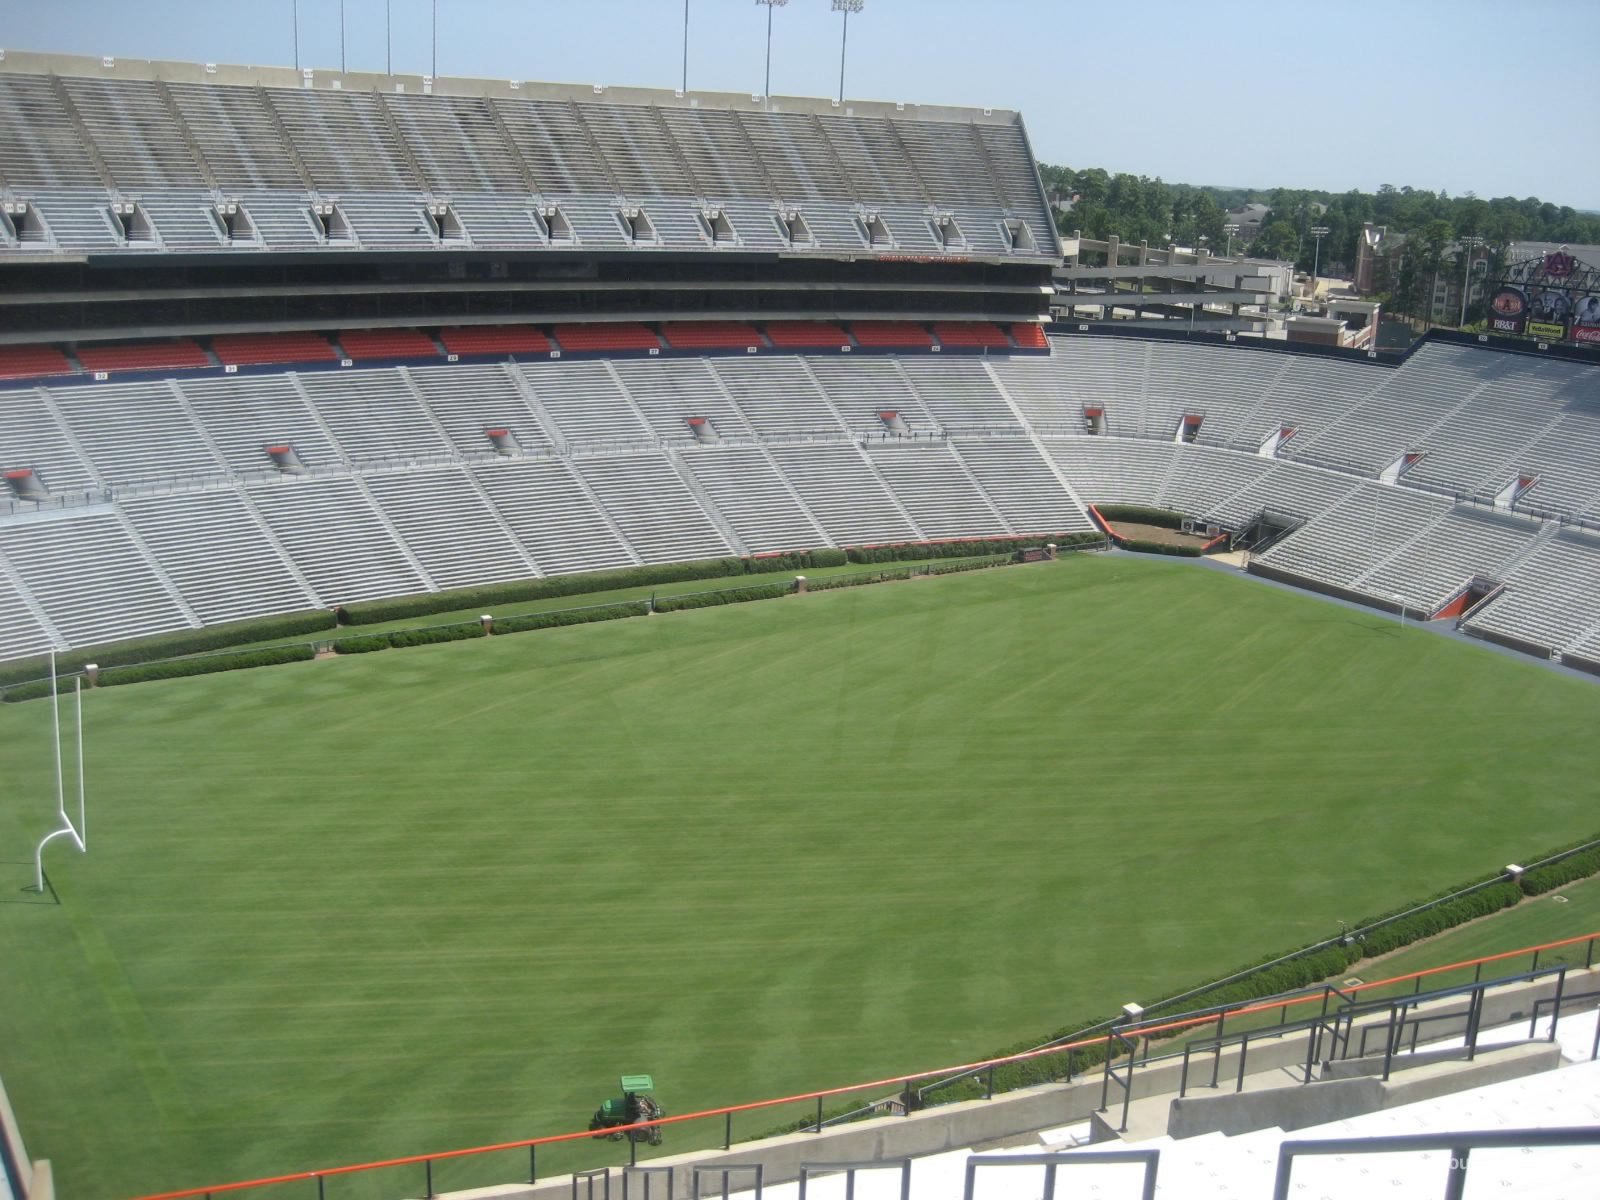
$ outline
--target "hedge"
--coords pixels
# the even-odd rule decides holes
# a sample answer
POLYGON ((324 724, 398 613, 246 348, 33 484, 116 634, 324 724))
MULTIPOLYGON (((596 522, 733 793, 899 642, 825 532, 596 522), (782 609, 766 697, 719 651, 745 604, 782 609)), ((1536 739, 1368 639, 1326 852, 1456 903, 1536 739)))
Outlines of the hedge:
POLYGON ((655 601, 656 612, 669 612, 781 597, 792 593, 794 589, 791 582, 728 589, 661 598, 655 601))
POLYGON ((182 677, 310 660, 316 655, 313 645, 302 643, 237 652, 173 659, 161 662, 136 664, 100 670, 98 677, 98 686, 107 687, 161 679, 182 677))
POLYGON ((1138 539, 1117 538, 1116 542, 1119 548, 1132 552, 1150 554, 1186 557, 1201 557, 1202 553, 1200 545, 1185 545, 1162 543, 1138 539))
POLYGON ((1181 514, 1168 510, 1143 506, 1123 504, 1100 504, 1095 507, 1106 520, 1121 520, 1164 528, 1181 529, 1184 518, 1181 514))
POLYGON ((1600 846, 1596 846, 1547 865, 1528 869, 1521 876, 1518 882, 1521 892, 1530 896, 1542 894, 1568 883, 1600 872, 1600 846))
POLYGON ((485 637, 486 631, 480 621, 394 631, 386 633, 353 636, 336 640, 329 644, 337 654, 358 654, 388 649, 485 637))
MULTIPOLYGON (((313 633, 333 628, 336 622, 335 614, 328 610, 313 610, 176 632, 63 652, 56 656, 57 671, 62 674, 77 672, 89 663, 110 667, 170 659, 192 654, 200 654, 243 644, 313 633)), ((0 686, 10 683, 37 680, 49 674, 49 656, 36 656, 0 665, 0 686)))
MULTIPOLYGON (((290 645, 186 657, 101 669, 98 674, 98 686, 107 687, 161 679, 183 677, 308 660, 315 657, 315 649, 309 642, 290 645)), ((17 702, 49 696, 51 689, 50 680, 44 679, 11 686, 4 690, 3 699, 7 702, 17 702)))
POLYGON ((1022 545, 1043 545, 1047 543, 1066 546, 1101 542, 1104 536, 1096 532, 1037 535, 1039 536, 978 539, 933 543, 904 543, 888 545, 850 548, 846 552, 849 562, 862 564, 920 559, 950 558, 1012 553, 1022 545))
POLYGON ((642 600, 573 609, 558 610, 494 619, 494 631, 496 636, 538 629, 649 615, 650 601, 642 600))

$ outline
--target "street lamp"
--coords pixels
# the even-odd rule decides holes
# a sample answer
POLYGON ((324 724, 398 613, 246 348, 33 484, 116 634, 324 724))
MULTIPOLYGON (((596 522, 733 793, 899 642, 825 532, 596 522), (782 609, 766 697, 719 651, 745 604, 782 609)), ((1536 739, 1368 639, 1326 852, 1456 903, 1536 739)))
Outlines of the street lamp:
POLYGON ((1465 328, 1469 291, 1470 268, 1474 249, 1484 244, 1484 238, 1473 236, 1464 239, 1464 261, 1461 312, 1458 328, 1465 328))
POLYGON ((1318 272, 1320 264, 1320 243, 1323 237, 1327 236, 1330 231, 1328 226, 1313 226, 1309 231, 1315 239, 1315 250, 1312 283, 1313 298, 1315 298, 1318 272))
POLYGON ((845 58, 848 30, 848 18, 853 12, 858 14, 863 10, 865 0, 832 0, 832 11, 843 13, 843 26, 841 40, 840 80, 839 89, 839 103, 843 102, 845 79, 845 58))
POLYGON ((1223 224, 1223 230, 1227 236, 1227 244, 1225 252, 1225 257, 1231 257, 1231 242, 1232 238, 1239 230, 1239 225, 1235 223, 1223 224))
POLYGON ((770 61, 773 8, 787 6, 788 0, 754 0, 758 6, 764 5, 768 8, 766 43, 766 66, 764 87, 762 95, 764 104, 770 95, 770 61))

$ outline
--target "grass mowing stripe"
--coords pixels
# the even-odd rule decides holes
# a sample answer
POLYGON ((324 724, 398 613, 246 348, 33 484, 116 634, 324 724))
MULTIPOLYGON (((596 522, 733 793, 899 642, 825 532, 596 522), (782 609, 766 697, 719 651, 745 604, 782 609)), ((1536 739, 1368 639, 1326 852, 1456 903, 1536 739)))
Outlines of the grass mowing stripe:
MULTIPOLYGON (((31 1142, 56 1159, 64 1190, 135 1192, 523 1137, 581 1126, 621 1070, 651 1070, 674 1112, 953 1062, 1166 993, 1591 830, 1597 783, 1583 748, 1600 712, 1600 689, 1368 615, 1180 563, 1082 557, 1046 564, 103 691, 89 698, 92 855, 51 857, 64 904, 93 917, 194 1117, 174 1131, 144 1105, 114 1020, 61 1023, 45 997, 79 984, 92 965, 46 910, 0 904, 0 952, 38 983, 0 1001, 0 1065, 31 1142)), ((50 794, 45 706, 0 709, 0 768, 21 797, 50 794)), ((28 846, 51 806, 0 813, 0 835, 28 846)), ((505 1181, 526 1165, 455 1165, 441 1187, 505 1181)), ((618 1161, 627 1148, 585 1141, 540 1169, 618 1161)), ((667 1152, 720 1137, 720 1130, 673 1130, 667 1152)), ((787 1119, 776 1113, 736 1125, 747 1134, 787 1119)))

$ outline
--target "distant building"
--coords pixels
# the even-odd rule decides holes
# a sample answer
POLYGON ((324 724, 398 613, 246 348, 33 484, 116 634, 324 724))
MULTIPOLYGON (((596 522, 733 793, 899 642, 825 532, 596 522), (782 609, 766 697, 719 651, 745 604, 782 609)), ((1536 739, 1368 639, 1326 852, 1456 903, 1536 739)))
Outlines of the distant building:
POLYGON ((1351 348, 1373 348, 1380 319, 1380 307, 1376 302, 1340 299, 1330 302, 1326 316, 1294 315, 1285 322, 1287 341, 1351 348))
POLYGON ((1227 223, 1239 226, 1235 239, 1247 242, 1254 239, 1261 231, 1264 222, 1270 211, 1270 206, 1259 203, 1249 203, 1236 208, 1227 210, 1225 219, 1227 223))

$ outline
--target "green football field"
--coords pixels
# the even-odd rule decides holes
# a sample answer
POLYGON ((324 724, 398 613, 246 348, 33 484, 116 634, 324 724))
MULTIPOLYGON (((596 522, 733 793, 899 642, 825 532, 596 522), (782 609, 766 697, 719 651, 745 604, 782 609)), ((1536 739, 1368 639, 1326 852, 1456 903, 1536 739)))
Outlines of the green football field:
MULTIPOLYGON (((25 893, 34 842, 54 813, 47 702, 0 706, 0 1070, 34 1157, 53 1158, 61 1195, 112 1197, 580 1129, 621 1072, 652 1072, 669 1111, 683 1112, 958 1062, 1185 986, 1595 830, 1600 687, 1372 615, 1185 563, 1085 555, 1067 561, 100 691, 88 697, 89 855, 52 845, 47 864, 59 903, 25 893)), ((440 1190, 516 1178, 521 1154, 438 1169, 440 1190)), ((626 1147, 590 1142, 540 1156, 540 1172, 625 1161, 626 1147)), ((716 1128, 670 1130, 663 1153, 720 1138, 716 1128)), ((734 1132, 756 1135, 797 1112, 743 1117, 734 1132)), ((419 1170, 370 1190, 418 1194, 419 1170)), ((340 1178, 329 1197, 369 1193, 340 1178)))

